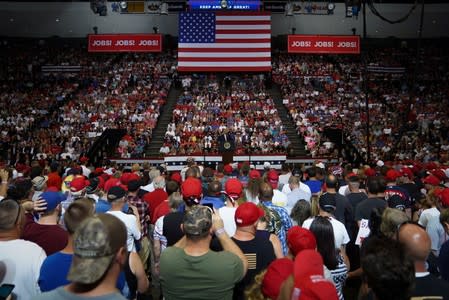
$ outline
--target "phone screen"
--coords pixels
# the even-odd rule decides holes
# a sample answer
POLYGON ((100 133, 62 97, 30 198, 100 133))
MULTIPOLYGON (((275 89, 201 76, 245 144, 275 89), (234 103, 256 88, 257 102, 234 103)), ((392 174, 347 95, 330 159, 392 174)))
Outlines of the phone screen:
POLYGON ((16 285, 10 284, 2 284, 0 287, 0 299, 2 300, 7 298, 12 292, 15 286, 16 285))

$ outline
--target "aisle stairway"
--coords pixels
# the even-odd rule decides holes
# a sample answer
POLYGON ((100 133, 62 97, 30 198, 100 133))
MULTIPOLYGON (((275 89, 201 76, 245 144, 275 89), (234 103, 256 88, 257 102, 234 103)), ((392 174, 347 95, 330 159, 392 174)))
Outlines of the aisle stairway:
POLYGON ((296 127, 292 121, 291 117, 290 117, 288 112, 282 102, 282 96, 278 85, 273 83, 270 89, 267 90, 273 98, 274 102, 284 126, 287 135, 291 143, 290 148, 291 146, 290 152, 289 150, 288 156, 307 156, 308 154, 305 148, 305 143, 303 137, 298 135, 296 131, 296 127))
POLYGON ((156 157, 160 156, 159 150, 163 144, 165 134, 167 127, 171 120, 174 107, 175 107, 178 99, 182 92, 182 88, 172 85, 172 86, 167 97, 167 101, 163 108, 162 108, 156 128, 153 131, 152 140, 145 150, 145 157, 156 157))

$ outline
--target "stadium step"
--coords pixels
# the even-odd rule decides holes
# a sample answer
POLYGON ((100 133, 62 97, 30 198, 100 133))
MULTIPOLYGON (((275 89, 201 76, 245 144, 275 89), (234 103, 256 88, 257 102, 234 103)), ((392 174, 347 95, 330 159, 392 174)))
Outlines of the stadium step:
POLYGON ((268 89, 268 91, 272 97, 276 108, 284 126, 284 129, 291 143, 290 146, 290 150, 287 156, 304 156, 309 155, 305 149, 305 143, 303 137, 298 134, 296 130, 296 127, 289 115, 289 114, 282 102, 282 96, 279 88, 277 84, 272 84, 271 89, 268 89))
POLYGON ((161 156, 159 151, 164 142, 164 138, 168 125, 172 119, 173 110, 183 89, 175 87, 173 84, 168 94, 166 103, 162 109, 161 114, 157 123, 156 127, 153 131, 152 136, 152 140, 145 150, 146 157, 157 157, 161 156))

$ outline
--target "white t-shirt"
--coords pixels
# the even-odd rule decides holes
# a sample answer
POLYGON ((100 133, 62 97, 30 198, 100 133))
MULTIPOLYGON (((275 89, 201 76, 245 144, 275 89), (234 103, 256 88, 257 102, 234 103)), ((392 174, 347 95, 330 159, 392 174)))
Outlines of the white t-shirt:
POLYGON ((236 208, 234 207, 227 207, 225 206, 219 209, 219 214, 222 219, 224 224, 224 228, 227 234, 231 237, 235 234, 236 230, 236 225, 234 217, 235 215, 236 208))
MULTIPOLYGON (((337 220, 332 217, 331 216, 330 221, 331 223, 333 228, 335 241, 335 245, 336 249, 340 249, 341 245, 346 245, 350 240, 349 236, 345 227, 344 224, 337 220)), ((305 220, 302 225, 303 228, 310 229, 310 227, 314 219, 315 218, 310 218, 306 220, 305 220)))
POLYGON ((278 184, 281 186, 288 185, 288 181, 291 175, 291 172, 290 172, 286 174, 283 174, 279 175, 279 179, 278 184))
POLYGON ((134 240, 140 240, 141 236, 141 234, 140 230, 137 225, 137 220, 135 216, 134 215, 126 214, 120 211, 108 211, 106 212, 112 215, 113 215, 121 220, 125 225, 127 229, 127 250, 130 252, 136 252, 136 250, 134 240))
POLYGON ((418 223, 426 228, 428 223, 431 218, 439 218, 440 214, 440 212, 437 208, 433 207, 434 208, 424 209, 419 218, 419 219, 418 223))
POLYGON ((278 206, 282 207, 286 207, 287 203, 287 195, 276 189, 273 189, 273 192, 272 203, 278 206))
MULTIPOLYGON (((309 196, 311 197, 312 195, 310 187, 302 182, 299 182, 299 188, 305 192, 311 195, 309 196)), ((283 186, 282 191, 285 195, 288 195, 291 191, 289 184, 287 184, 283 186)))
POLYGON ((41 292, 38 284, 38 280, 41 266, 46 257, 45 251, 38 245, 32 242, 19 239, 8 241, 0 241, 0 261, 6 264, 6 273, 1 283, 14 284, 15 286, 13 293, 17 296, 16 300, 25 300, 32 299, 41 292))

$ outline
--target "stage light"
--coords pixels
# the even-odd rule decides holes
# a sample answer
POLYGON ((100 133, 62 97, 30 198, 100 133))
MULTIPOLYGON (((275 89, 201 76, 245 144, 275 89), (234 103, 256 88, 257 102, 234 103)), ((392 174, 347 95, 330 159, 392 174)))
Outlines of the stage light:
POLYGON ((328 14, 333 14, 333 12, 335 8, 335 4, 333 2, 329 2, 327 6, 328 14))

